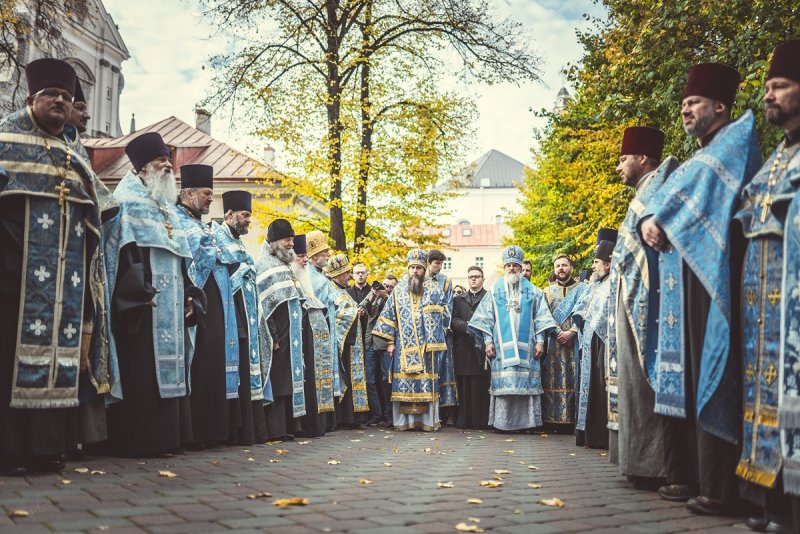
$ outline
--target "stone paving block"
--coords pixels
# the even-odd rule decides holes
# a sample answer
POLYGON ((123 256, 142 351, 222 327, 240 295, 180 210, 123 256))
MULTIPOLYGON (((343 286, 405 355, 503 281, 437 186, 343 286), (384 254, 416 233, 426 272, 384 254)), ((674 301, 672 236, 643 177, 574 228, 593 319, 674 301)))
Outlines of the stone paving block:
POLYGON ((94 514, 101 518, 106 517, 122 517, 151 515, 155 515, 164 513, 164 509, 156 506, 143 506, 141 507, 129 506, 124 507, 101 509, 94 510, 94 514))
POLYGON ((230 528, 246 528, 251 527, 260 528, 289 526, 293 524, 291 521, 282 517, 259 516, 261 517, 253 517, 234 519, 223 519, 219 521, 220 524, 230 528))
POLYGON ((48 525, 54 530, 61 531, 81 530, 82 531, 91 530, 100 527, 125 527, 134 525, 129 521, 122 518, 90 518, 80 520, 57 522, 48 525))
POLYGON ((151 534, 189 534, 212 533, 228 530, 217 523, 209 522, 184 522, 174 524, 149 527, 148 530, 151 534))

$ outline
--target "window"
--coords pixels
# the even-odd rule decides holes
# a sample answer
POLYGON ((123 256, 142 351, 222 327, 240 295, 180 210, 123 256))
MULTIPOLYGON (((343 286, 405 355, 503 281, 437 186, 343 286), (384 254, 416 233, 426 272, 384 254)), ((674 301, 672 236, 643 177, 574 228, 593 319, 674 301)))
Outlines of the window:
POLYGON ((475 261, 474 264, 479 267, 483 269, 484 265, 484 258, 479 256, 477 257, 475 257, 475 261))
POLYGON ((444 237, 448 237, 451 236, 451 232, 450 228, 445 228, 442 232, 442 236, 444 237))
POLYGON ((452 269, 452 257, 446 257, 446 259, 443 263, 443 270, 444 270, 448 271, 452 269))
POLYGON ((462 236, 467 237, 471 236, 472 235, 472 231, 470 227, 468 226, 464 226, 466 227, 462 228, 462 236))
POLYGON ((496 224, 500 225, 503 224, 503 215, 496 215, 496 224))
POLYGON ((111 87, 107 87, 107 100, 111 100, 112 98, 112 94, 111 87))

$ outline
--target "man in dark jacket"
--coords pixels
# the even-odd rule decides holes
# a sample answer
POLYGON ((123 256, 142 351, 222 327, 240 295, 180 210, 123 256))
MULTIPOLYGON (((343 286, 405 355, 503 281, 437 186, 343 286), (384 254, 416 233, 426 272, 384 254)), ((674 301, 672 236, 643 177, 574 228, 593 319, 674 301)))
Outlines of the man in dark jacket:
POLYGON ((488 424, 490 397, 489 399, 490 371, 485 362, 485 352, 476 348, 474 340, 467 330, 467 324, 487 291, 483 289, 484 273, 480 267, 474 266, 468 269, 469 290, 454 298, 453 312, 451 328, 453 332, 454 352, 454 363, 459 399, 456 424, 457 428, 484 429, 490 428, 488 424))

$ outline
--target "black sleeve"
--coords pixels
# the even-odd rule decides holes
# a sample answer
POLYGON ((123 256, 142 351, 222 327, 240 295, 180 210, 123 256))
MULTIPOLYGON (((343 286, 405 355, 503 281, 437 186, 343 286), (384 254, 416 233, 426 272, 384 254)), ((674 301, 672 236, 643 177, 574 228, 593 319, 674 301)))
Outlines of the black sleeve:
POLYGON ((130 243, 121 249, 118 263, 119 267, 114 292, 112 296, 112 313, 115 317, 114 325, 116 330, 123 329, 128 334, 133 334, 139 330, 143 312, 156 294, 156 290, 151 285, 145 263, 146 257, 142 250, 134 243, 130 243))

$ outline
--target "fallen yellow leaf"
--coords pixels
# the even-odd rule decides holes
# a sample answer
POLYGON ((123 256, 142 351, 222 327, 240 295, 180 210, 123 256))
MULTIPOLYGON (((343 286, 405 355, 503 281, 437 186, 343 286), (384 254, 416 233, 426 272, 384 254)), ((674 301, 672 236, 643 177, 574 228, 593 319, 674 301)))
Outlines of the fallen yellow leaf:
POLYGON ((572 457, 576 456, 576 453, 570 453, 569 456, 572 457))
POLYGON ((210 463, 213 465, 219 465, 220 463, 220 461, 219 460, 215 460, 210 463))
POLYGON ((478 483, 482 486, 491 488, 495 488, 499 487, 503 485, 503 481, 489 480, 483 480, 485 481, 481 481, 478 483))
POLYGON ((256 499, 272 497, 272 493, 266 492, 258 492, 260 493, 248 494, 247 497, 249 499, 256 499))
POLYGON ((360 479, 359 482, 361 484, 367 485, 373 483, 373 481, 366 479, 360 479))
POLYGON ((601 452, 599 454, 601 457, 605 457, 609 454, 606 452, 601 452))
POLYGON ((541 433, 543 434, 539 435, 543 438, 549 438, 549 434, 545 433, 541 433))
POLYGON ((454 488, 454 484, 451 480, 451 482, 437 482, 437 487, 440 488, 454 488))
POLYGON ((14 510, 10 512, 9 511, 8 516, 12 518, 17 517, 28 517, 31 513, 25 510, 14 510))
POLYGON ((542 485, 541 484, 529 483, 528 486, 529 488, 538 489, 542 487, 542 485))
POLYGON ((480 518, 474 517, 468 517, 467 520, 475 523, 479 523, 480 522, 480 518))
POLYGON ((279 455, 284 455, 289 451, 286 449, 276 449, 275 453, 276 452, 279 455))
POLYGON ((166 470, 162 470, 160 471, 159 472, 159 476, 164 477, 171 478, 179 476, 173 472, 166 470))
POLYGON ((282 441, 280 440, 273 440, 265 442, 267 443, 265 444, 269 445, 274 445, 282 443, 282 441))
POLYGON ((359 442, 362 440, 358 439, 352 439, 349 441, 354 442, 359 442))
POLYGON ((254 462, 255 460, 254 458, 250 457, 246 459, 248 460, 246 461, 254 462))
POLYGON ((518 509, 517 509, 512 513, 517 514, 522 514, 522 511, 518 509))
POLYGON ((513 438, 510 438, 503 441, 507 442, 513 442, 517 441, 513 438))
POLYGON ((278 463, 281 461, 277 459, 275 459, 274 458, 269 460, 269 463, 278 463))
POLYGON ((398 447, 394 447, 393 450, 393 452, 397 453, 401 452, 401 449, 398 447))
POLYGON ((339 460, 331 460, 327 462, 330 465, 337 465, 341 463, 339 460))
POLYGON ((252 452, 250 449, 243 449, 243 452, 249 453, 252 452))
POLYGON ((62 479, 61 482, 64 485, 68 485, 72 483, 72 481, 67 479, 62 479))
POLYGON ((506 469, 495 469, 494 472, 496 474, 511 474, 511 471, 506 469))
POLYGON ((305 441, 301 441, 297 443, 300 445, 307 445, 311 443, 311 441, 307 441, 309 440, 305 441))
POLYGON ((392 465, 392 464, 388 462, 384 462, 383 465, 386 467, 391 467, 392 465))
POLYGON ((105 471, 99 470, 92 470, 90 473, 90 474, 95 475, 104 475, 106 474, 105 471))
POLYGON ((471 498, 466 500, 466 502, 470 504, 481 504, 484 502, 480 499, 476 498, 471 498))
POLYGON ((455 529, 459 531, 466 532, 484 532, 484 530, 476 525, 472 524, 468 524, 464 522, 462 522, 455 525, 455 529))
POLYGON ((272 504, 280 507, 293 506, 304 506, 309 504, 309 500, 305 498, 297 497, 285 499, 279 499, 275 500, 272 504))
POLYGON ((561 499, 557 498, 553 498, 551 499, 544 499, 537 501, 539 504, 561 508, 565 507, 565 503, 561 499))
POLYGON ((501 452, 508 454, 514 454, 515 451, 513 450, 504 450, 501 452))
POLYGON ((77 473, 79 473, 84 474, 89 473, 89 469, 86 467, 80 467, 73 470, 77 473))
POLYGON ((533 465, 529 465, 528 468, 530 470, 538 470, 538 467, 537 467, 533 465))

